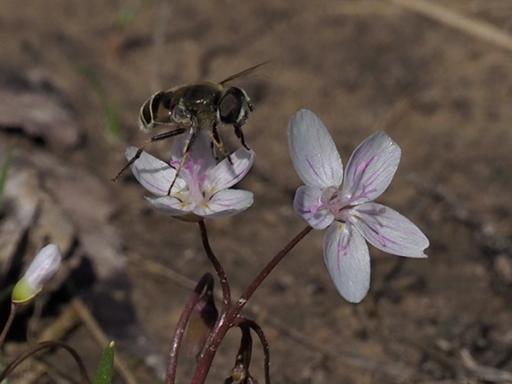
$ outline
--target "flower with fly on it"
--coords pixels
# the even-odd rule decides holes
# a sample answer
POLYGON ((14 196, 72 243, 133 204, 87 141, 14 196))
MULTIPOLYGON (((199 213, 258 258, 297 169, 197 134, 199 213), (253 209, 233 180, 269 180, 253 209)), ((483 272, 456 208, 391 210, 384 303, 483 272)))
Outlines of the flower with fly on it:
MULTIPOLYGON (((254 161, 254 152, 243 148, 239 149, 217 164, 210 147, 210 141, 206 133, 201 132, 192 146, 169 195, 168 190, 176 175, 176 171, 182 159, 185 139, 181 137, 176 139, 171 151, 171 160, 169 164, 144 152, 131 166, 131 170, 136 178, 153 196, 146 198, 154 208, 167 212, 173 216, 188 220, 199 220, 203 218, 213 218, 230 216, 243 211, 250 207, 253 202, 253 193, 248 191, 230 188, 243 178, 249 171, 254 161)), ((129 147, 125 154, 127 159, 132 158, 138 150, 134 147, 129 147)))
POLYGON ((429 241, 419 228, 406 218, 390 208, 372 201, 383 193, 389 185, 398 167, 402 150, 389 136, 382 132, 375 133, 362 142, 352 154, 344 173, 341 158, 327 129, 321 121, 312 111, 300 110, 291 119, 288 132, 291 157, 297 173, 305 184, 297 189, 294 201, 294 209, 314 229, 327 229, 324 241, 324 260, 331 277, 341 295, 350 302, 360 302, 368 292, 370 281, 370 261, 368 248, 366 242, 387 253, 402 256, 420 258, 426 257, 424 251, 429 245, 429 241))

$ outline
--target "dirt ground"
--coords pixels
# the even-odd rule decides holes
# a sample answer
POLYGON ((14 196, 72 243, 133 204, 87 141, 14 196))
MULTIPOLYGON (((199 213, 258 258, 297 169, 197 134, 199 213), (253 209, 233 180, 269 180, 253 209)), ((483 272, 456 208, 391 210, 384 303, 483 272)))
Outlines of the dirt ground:
MULTIPOLYGON (((512 202, 512 50, 478 30, 479 22, 512 36, 512 2, 505 0, 436 0, 446 12, 470 19, 469 31, 454 27, 446 19, 416 12, 400 4, 408 1, 283 1, 181 0, 73 1, 67 0, 27 1, 0 1, 0 116, 0 162, 13 147, 13 164, 7 183, 25 172, 44 186, 33 191, 47 194, 60 214, 42 212, 52 237, 43 228, 13 246, 29 259, 41 238, 65 238, 67 253, 80 249, 82 263, 72 278, 73 294, 55 291, 40 319, 39 333, 61 318, 78 296, 92 311, 104 333, 118 342, 118 352, 139 383, 159 383, 172 331, 192 282, 210 269, 195 225, 178 221, 148 208, 142 187, 128 174, 116 185, 109 180, 123 164, 126 145, 140 145, 147 137, 136 128, 140 104, 155 91, 201 79, 218 80, 266 59, 272 62, 239 82, 257 105, 245 128, 247 141, 256 153, 256 164, 241 186, 255 193, 255 205, 236 217, 208 222, 212 244, 231 279, 236 297, 268 259, 305 225, 292 209, 293 192, 300 183, 289 160, 286 132, 288 118, 303 106, 316 112, 331 130, 345 163, 353 148, 372 132, 382 128, 402 147, 402 162, 392 185, 380 199, 416 222, 431 240, 426 260, 397 258, 372 249, 372 281, 369 295, 359 306, 346 303, 337 293, 322 262, 322 233, 314 232, 301 242, 261 287, 246 312, 260 323, 271 342, 271 374, 274 383, 449 383, 512 382, 512 202), (49 120, 44 124, 30 124, 40 110, 49 120), (34 98, 17 98, 22 93, 34 98)), ((23 369, 13 382, 67 383, 74 366, 58 353, 50 353, 25 367, 52 367, 31 380, 23 369)), ((82 319, 61 337, 76 348, 93 371, 101 349, 82 319)), ((238 332, 234 330, 217 356, 208 383, 222 383, 233 364, 238 332)), ((18 326, 7 347, 16 351, 24 347, 24 324, 18 326)), ((186 383, 194 359, 185 355, 179 383, 186 383)), ((257 348, 252 370, 262 383, 262 355, 257 348)), ((152 146, 151 153, 166 156, 169 142, 152 146)), ((222 132, 233 148, 239 144, 229 128, 222 132)), ((12 199, 21 199, 20 193, 12 183, 12 199)), ((1 315, 3 324, 7 308, 4 302, 1 315)))

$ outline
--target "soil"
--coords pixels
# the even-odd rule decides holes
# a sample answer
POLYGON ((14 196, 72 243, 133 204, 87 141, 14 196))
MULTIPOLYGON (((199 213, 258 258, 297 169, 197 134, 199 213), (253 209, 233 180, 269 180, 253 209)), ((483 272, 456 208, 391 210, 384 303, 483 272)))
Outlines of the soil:
MULTIPOLYGON (((20 78, 38 87, 39 92, 55 95, 71 116, 79 135, 57 130, 42 131, 43 139, 10 130, 0 132, 2 149, 14 142, 27 157, 34 151, 47 153, 64 166, 92 174, 107 192, 104 198, 110 210, 104 220, 118 233, 120 257, 125 259, 130 313, 118 312, 115 325, 124 330, 123 320, 136 325, 136 332, 120 335, 119 351, 139 382, 160 382, 158 363, 167 355, 170 336, 189 291, 181 277, 196 280, 209 269, 196 225, 175 220, 148 208, 142 187, 128 174, 115 184, 110 181, 123 164, 126 145, 141 145, 147 137, 136 128, 140 104, 155 91, 203 79, 217 81, 266 59, 272 62, 237 82, 252 98, 256 107, 244 129, 247 141, 257 154, 255 167, 239 187, 255 192, 255 205, 242 215, 207 222, 213 247, 228 273, 236 297, 277 250, 305 226, 292 209, 293 193, 300 182, 288 157, 287 121, 298 108, 315 110, 332 133, 345 163, 354 147, 375 130, 384 129, 402 148, 402 161, 392 184, 379 201, 389 205, 416 222, 430 238, 427 260, 398 258, 372 249, 372 279, 370 293, 360 305, 349 304, 339 296, 329 278, 322 259, 322 232, 313 232, 295 248, 257 292, 246 311, 264 328, 271 345, 271 375, 274 383, 467 383, 496 382, 512 369, 512 205, 510 197, 512 190, 512 51, 386 1, 230 1, 61 1, 1 1, 0 26, 2 91, 13 88, 20 78), (148 261, 167 267, 148 269, 148 261), (139 349, 142 340, 148 351, 139 349)), ((438 1, 439 5, 512 34, 512 4, 506 1, 438 1)), ((222 383, 233 365, 239 332, 234 329, 216 357, 208 383, 222 383)), ((94 368, 101 350, 82 325, 66 339, 83 355, 90 370, 94 368)), ((179 382, 185 383, 193 363, 193 356, 183 356, 179 382)), ((262 383, 262 355, 257 347, 251 370, 262 383)), ((150 146, 153 155, 167 156, 169 141, 150 146)), ((221 133, 233 149, 239 142, 227 126, 221 133)), ((69 382, 50 374, 38 382, 69 382)), ((68 304, 58 303, 46 323, 68 304)), ((58 354, 46 358, 66 367, 58 354)), ((103 312, 115 311, 102 301, 103 312)), ((105 324, 105 331, 112 337, 112 325, 105 324)))

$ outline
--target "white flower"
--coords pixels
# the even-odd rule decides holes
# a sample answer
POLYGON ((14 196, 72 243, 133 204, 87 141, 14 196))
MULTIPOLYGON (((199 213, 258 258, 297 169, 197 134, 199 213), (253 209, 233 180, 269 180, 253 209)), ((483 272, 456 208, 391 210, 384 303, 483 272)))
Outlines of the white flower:
POLYGON ((45 283, 55 275, 61 264, 62 257, 58 247, 53 244, 49 244, 41 249, 29 266, 23 277, 16 284, 12 292, 12 301, 15 303, 24 303, 29 301, 41 291, 45 283))
MULTIPOLYGON (((167 193, 181 160, 185 142, 184 138, 176 138, 171 153, 172 158, 170 165, 144 152, 134 163, 131 169, 137 179, 153 196, 146 199, 156 208, 167 212, 174 216, 189 219, 220 217, 230 216, 245 210, 253 204, 253 193, 248 191, 229 188, 241 180, 249 171, 254 161, 254 152, 241 148, 230 155, 231 163, 227 157, 217 164, 211 152, 210 141, 206 135, 201 132, 191 147, 188 157, 168 197, 167 193)), ((134 147, 129 147, 125 154, 127 159, 132 158, 138 150, 134 147)))
POLYGON ((425 235, 409 220, 390 208, 373 202, 388 187, 399 164, 401 151, 398 145, 382 132, 375 133, 362 142, 352 154, 344 174, 341 158, 327 129, 321 121, 312 111, 300 110, 292 118, 289 124, 289 144, 292 161, 298 174, 305 184, 297 189, 294 201, 294 208, 310 226, 316 229, 328 228, 324 241, 324 260, 331 277, 341 295, 350 302, 360 302, 368 292, 370 280, 370 260, 366 241, 385 252, 401 256, 421 258, 426 256, 423 251, 430 245, 425 235))

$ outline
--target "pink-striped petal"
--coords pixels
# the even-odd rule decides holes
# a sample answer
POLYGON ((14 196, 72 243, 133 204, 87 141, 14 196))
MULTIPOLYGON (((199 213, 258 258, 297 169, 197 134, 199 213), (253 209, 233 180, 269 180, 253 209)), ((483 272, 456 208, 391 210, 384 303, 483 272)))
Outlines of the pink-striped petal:
POLYGON ((343 177, 343 168, 341 159, 334 142, 326 127, 318 117, 312 112, 308 110, 301 110, 293 115, 289 123, 288 136, 290 155, 297 173, 306 185, 320 187, 324 188, 332 186, 337 187, 341 184, 343 177))
POLYGON ((28 285, 35 291, 40 290, 47 281, 54 276, 60 267, 62 258, 60 251, 57 245, 53 244, 48 244, 40 250, 25 273, 24 276, 28 285))
POLYGON ((253 203, 253 193, 245 190, 228 189, 217 192, 206 204, 199 205, 194 209, 194 213, 205 218, 222 217, 232 216, 233 215, 243 211, 250 207, 253 203))
POLYGON ((385 252, 401 256, 422 258, 427 256, 423 252, 429 245, 429 241, 419 228, 408 219, 389 207, 375 203, 365 203, 352 209, 349 214, 349 220, 370 244, 385 252))
POLYGON ((294 200, 294 209, 310 226, 318 230, 324 229, 332 223, 335 217, 326 209, 322 201, 322 195, 323 191, 321 188, 304 185, 297 189, 294 200))
POLYGON ((349 160, 344 177, 344 182, 342 190, 342 198, 347 205, 355 205, 374 200, 384 192, 389 185, 398 167, 400 159, 401 153, 400 147, 387 135, 383 132, 377 132, 369 137, 360 144, 352 154, 349 160))
POLYGON ((207 172, 205 184, 203 186, 203 190, 206 190, 210 193, 214 193, 229 188, 237 183, 248 173, 254 162, 255 155, 253 151, 241 148, 230 155, 231 163, 228 158, 223 159, 221 162, 207 172))
MULTIPOLYGON (((158 196, 163 196, 167 195, 168 190, 177 173, 168 164, 145 152, 142 152, 141 156, 132 164, 131 169, 133 174, 140 184, 151 193, 158 196)), ((172 192, 179 191, 185 187, 185 183, 182 179, 178 177, 175 182, 172 192)), ((125 153, 126 158, 129 160, 133 158, 137 152, 137 148, 133 147, 128 147, 125 153)))
POLYGON ((168 213, 173 216, 182 216, 187 214, 191 212, 194 207, 193 204, 187 202, 183 202, 174 197, 170 196, 165 196, 156 198, 146 197, 146 198, 153 207, 157 209, 168 213))
MULTIPOLYGON (((197 135, 194 142, 190 146, 187 160, 184 165, 184 169, 199 168, 199 173, 203 173, 210 168, 214 167, 216 163, 215 159, 212 153, 211 140, 206 130, 201 130, 197 135)), ((171 148, 171 154, 172 164, 174 168, 178 167, 183 156, 183 152, 186 144, 190 137, 190 133, 188 132, 176 137, 171 148)))
POLYGON ((335 221, 328 229, 324 241, 324 261, 331 277, 339 293, 348 301, 353 303, 357 303, 363 300, 369 290, 370 280, 370 261, 368 248, 364 239, 350 224, 343 224, 335 221))

